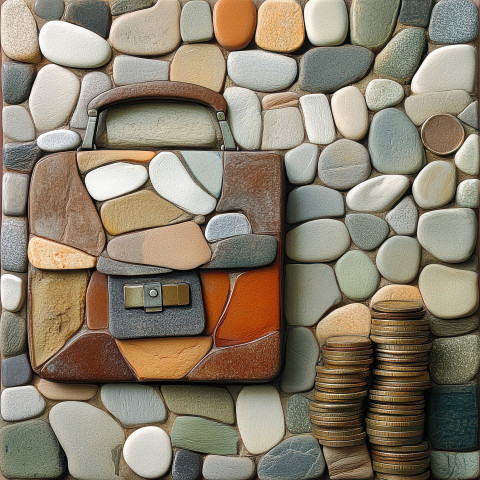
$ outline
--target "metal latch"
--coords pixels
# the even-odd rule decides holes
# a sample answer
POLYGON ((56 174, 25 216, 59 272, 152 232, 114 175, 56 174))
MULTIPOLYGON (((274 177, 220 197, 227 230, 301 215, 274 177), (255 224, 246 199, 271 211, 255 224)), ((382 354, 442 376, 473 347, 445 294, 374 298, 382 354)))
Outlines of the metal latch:
POLYGON ((186 283, 174 285, 162 285, 158 282, 153 282, 140 285, 124 285, 124 304, 126 309, 135 308, 144 308, 145 312, 161 312, 165 306, 185 306, 190 304, 190 286, 186 283))

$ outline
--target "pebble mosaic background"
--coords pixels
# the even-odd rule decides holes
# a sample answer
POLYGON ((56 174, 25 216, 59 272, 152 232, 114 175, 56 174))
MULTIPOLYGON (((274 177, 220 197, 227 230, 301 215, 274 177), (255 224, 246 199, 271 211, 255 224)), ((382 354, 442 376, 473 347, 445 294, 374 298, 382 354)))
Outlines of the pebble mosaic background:
MULTIPOLYGON (((468 0, 301 0, 211 0, 157 0, 85 0, 63 4, 63 0, 6 0, 2 6, 3 188, 0 348, 2 355, 0 469, 5 478, 67 478, 101 480, 153 478, 227 480, 257 478, 264 480, 331 478, 336 480, 367 479, 374 475, 367 448, 322 448, 310 432, 309 407, 320 350, 328 336, 371 333, 370 302, 385 299, 423 300, 429 312, 431 334, 435 336, 430 356, 430 373, 434 383, 427 418, 433 476, 438 479, 479 479, 477 376, 480 364, 478 304, 477 210, 479 205, 479 163, 477 82, 477 8, 468 0), (88 224, 67 230, 58 212, 44 211, 44 232, 53 228, 47 221, 61 222, 66 245, 27 235, 27 199, 33 167, 43 155, 78 148, 86 129, 88 101, 111 87, 155 80, 172 80, 200 84, 223 94, 228 104, 228 118, 237 144, 243 151, 280 151, 287 176, 284 309, 286 320, 286 350, 284 371, 272 384, 216 386, 184 384, 57 384, 33 375, 27 350, 27 262, 87 269, 95 265, 97 253, 84 251, 70 242, 94 242, 88 224)), ((164 137, 187 146, 213 147, 217 135, 208 113, 194 105, 171 112, 139 104, 114 110, 106 117, 101 143, 119 148, 157 148, 164 137)), ((88 269, 65 273, 62 281, 39 282, 37 297, 59 323, 45 334, 39 364, 61 348, 79 326, 69 320, 84 311, 88 269)), ((153 158, 135 152, 126 165, 87 156, 79 171, 90 175, 86 190, 98 203, 141 190, 148 177, 144 164, 153 158)), ((61 161, 40 183, 48 196, 61 197, 79 174, 61 161), (48 175, 63 173, 56 189, 48 190, 48 175)), ((118 233, 139 229, 137 219, 120 200, 100 218, 107 230, 118 233)), ((226 224, 210 225, 211 240, 250 233, 247 220, 228 218, 226 224)), ((157 226, 158 196, 143 190, 133 207, 157 226)), ((93 298, 102 304, 103 275, 95 272, 88 286, 93 298)), ((240 337, 231 361, 241 369, 243 353, 254 339, 240 337)), ((216 178, 205 179, 199 201, 208 203, 216 178)), ((193 181, 181 168, 170 178, 174 181, 193 181)), ((94 366, 99 352, 81 351, 94 366)), ((164 211, 165 218, 176 219, 178 211, 164 211)), ((121 268, 104 260, 104 269, 121 268)), ((155 186, 155 170, 150 166, 150 179, 155 186)), ((123 273, 136 266, 122 263, 123 273)), ((92 223, 100 219, 94 210, 92 223)))

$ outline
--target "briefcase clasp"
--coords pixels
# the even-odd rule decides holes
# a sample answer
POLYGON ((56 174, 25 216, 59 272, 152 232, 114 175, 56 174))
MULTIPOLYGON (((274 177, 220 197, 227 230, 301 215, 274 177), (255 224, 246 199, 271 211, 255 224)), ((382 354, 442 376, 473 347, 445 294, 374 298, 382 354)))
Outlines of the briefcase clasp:
POLYGON ((135 308, 144 308, 145 312, 149 313, 154 312, 161 312, 164 307, 175 306, 186 306, 190 304, 190 288, 189 284, 185 283, 174 285, 163 285, 158 282, 153 282, 140 285, 124 285, 124 305, 126 309, 135 308))

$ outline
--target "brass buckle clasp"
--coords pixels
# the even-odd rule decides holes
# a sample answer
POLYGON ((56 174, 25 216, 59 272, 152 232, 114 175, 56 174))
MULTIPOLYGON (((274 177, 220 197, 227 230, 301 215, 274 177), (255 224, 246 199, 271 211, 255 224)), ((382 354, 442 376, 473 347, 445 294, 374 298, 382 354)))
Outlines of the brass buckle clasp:
POLYGON ((186 283, 174 285, 163 285, 158 282, 151 282, 141 285, 124 285, 124 304, 126 309, 135 308, 144 308, 145 312, 149 313, 154 312, 161 312, 164 307, 173 306, 185 306, 190 304, 190 286, 186 283))

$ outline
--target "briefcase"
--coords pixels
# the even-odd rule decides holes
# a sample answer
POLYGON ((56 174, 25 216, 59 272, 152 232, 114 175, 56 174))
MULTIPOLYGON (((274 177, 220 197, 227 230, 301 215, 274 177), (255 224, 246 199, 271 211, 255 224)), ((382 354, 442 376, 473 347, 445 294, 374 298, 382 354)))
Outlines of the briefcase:
POLYGON ((43 157, 36 165, 31 178, 29 200, 29 261, 28 326, 30 359, 35 372, 42 378, 63 382, 184 381, 258 382, 272 380, 279 372, 282 358, 281 311, 282 267, 283 168, 281 156, 270 152, 246 152, 237 150, 227 119, 227 105, 222 95, 206 88, 186 83, 162 81, 117 87, 94 98, 88 106, 89 120, 82 147, 76 152, 60 152, 43 157), (181 146, 176 138, 164 141, 141 129, 139 138, 127 139, 115 125, 129 124, 131 113, 156 116, 154 128, 168 128, 175 138, 177 123, 194 111, 191 134, 194 140, 206 114, 215 120, 212 132, 224 141, 220 149, 196 148, 191 139, 181 146))

